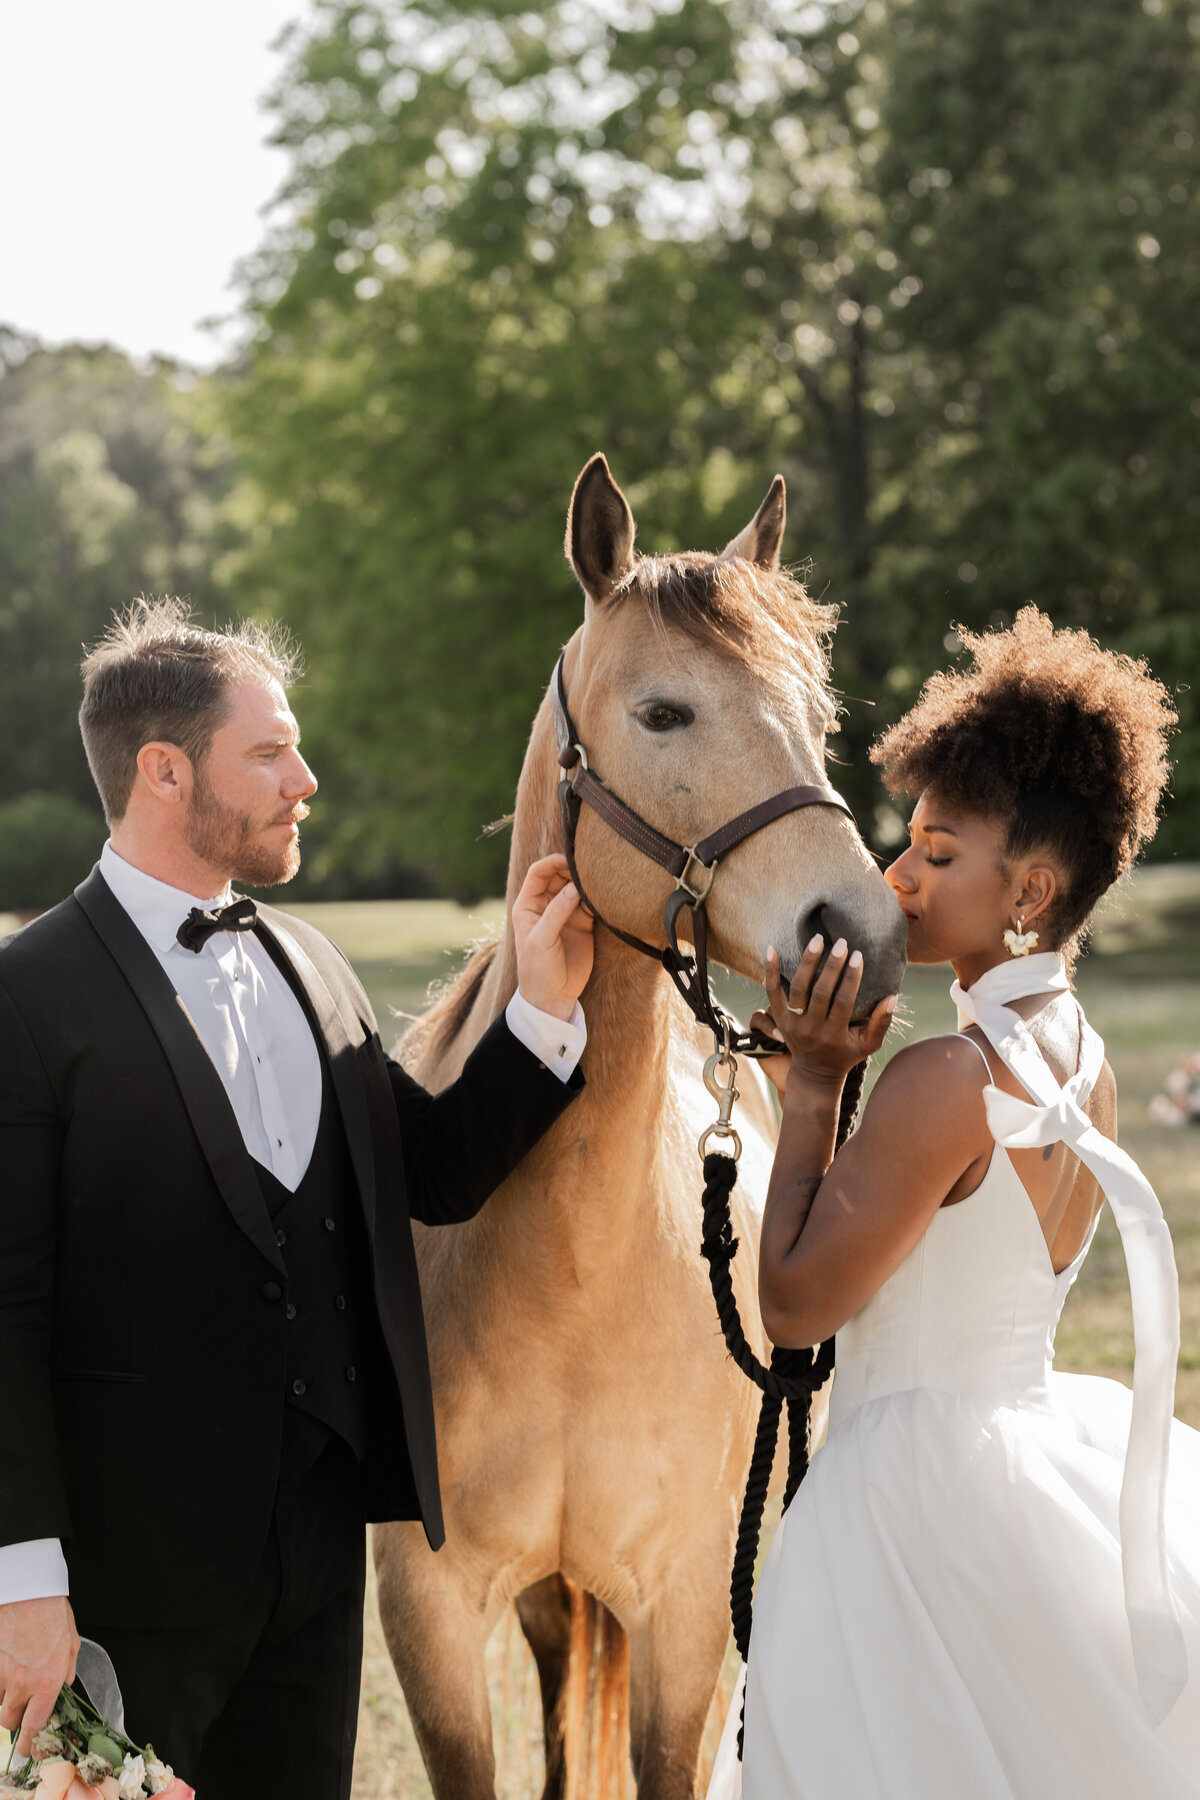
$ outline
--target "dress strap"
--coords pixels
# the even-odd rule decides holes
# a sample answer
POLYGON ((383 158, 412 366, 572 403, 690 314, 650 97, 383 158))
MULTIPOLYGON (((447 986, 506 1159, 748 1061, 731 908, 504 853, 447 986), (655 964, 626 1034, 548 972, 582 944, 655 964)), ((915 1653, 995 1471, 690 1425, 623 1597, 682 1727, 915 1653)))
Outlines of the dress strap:
POLYGON ((1065 1141, 1090 1171, 1105 1194, 1120 1233, 1129 1276, 1135 1340, 1133 1399, 1120 1503, 1120 1522, 1125 1602, 1143 1707, 1155 1724, 1165 1717, 1187 1681, 1187 1654, 1170 1587, 1165 1542, 1165 1507, 1169 1445, 1180 1334, 1178 1278, 1169 1231, 1154 1191, 1131 1157, 1095 1127, 1082 1108, 1103 1066, 1104 1045, 1080 1013, 1081 1051, 1077 1072, 1061 1087, 1021 1017, 1006 1002, 1026 995, 1070 990, 1060 957, 1029 957, 1027 966, 1000 965, 964 991, 956 981, 951 991, 962 1022, 975 1023, 1035 1102, 1031 1104, 992 1086, 985 1093, 988 1122, 996 1141, 1006 1148, 1038 1148, 1065 1141), (1054 963, 1058 969, 1042 970, 1033 965, 1054 963))

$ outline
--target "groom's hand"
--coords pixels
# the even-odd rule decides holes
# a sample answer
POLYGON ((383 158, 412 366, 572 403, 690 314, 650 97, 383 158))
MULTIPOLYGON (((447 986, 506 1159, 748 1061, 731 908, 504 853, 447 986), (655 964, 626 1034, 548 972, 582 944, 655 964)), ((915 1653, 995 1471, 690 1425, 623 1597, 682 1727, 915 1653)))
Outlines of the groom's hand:
POLYGON ((519 990, 530 1006, 563 1020, 570 1018, 592 970, 594 920, 572 882, 565 856, 555 853, 531 865, 513 906, 519 990))
POLYGON ((18 1736, 16 1749, 21 1756, 31 1756, 33 1739, 50 1717, 62 1686, 74 1679, 79 1640, 70 1603, 64 1596, 7 1603, 0 1606, 0 1728, 18 1736))

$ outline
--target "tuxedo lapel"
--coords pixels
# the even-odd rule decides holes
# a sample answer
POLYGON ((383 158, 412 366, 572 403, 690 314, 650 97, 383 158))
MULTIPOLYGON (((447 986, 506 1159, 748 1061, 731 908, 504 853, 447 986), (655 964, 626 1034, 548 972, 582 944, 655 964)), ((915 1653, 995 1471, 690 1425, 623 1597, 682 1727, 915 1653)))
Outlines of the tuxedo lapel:
POLYGON ((234 1220, 264 1256, 281 1274, 286 1273, 263 1196, 223 1083, 185 1006, 150 948, 97 869, 75 891, 75 897, 95 931, 120 968, 160 1042, 212 1175, 234 1220))
POLYGON ((348 1032, 343 1013, 311 958, 274 910, 269 924, 260 911, 255 931, 278 962, 289 963, 326 1048, 335 1093, 341 1113, 369 1234, 374 1238, 376 1207, 375 1162, 368 1105, 355 1048, 348 1032))

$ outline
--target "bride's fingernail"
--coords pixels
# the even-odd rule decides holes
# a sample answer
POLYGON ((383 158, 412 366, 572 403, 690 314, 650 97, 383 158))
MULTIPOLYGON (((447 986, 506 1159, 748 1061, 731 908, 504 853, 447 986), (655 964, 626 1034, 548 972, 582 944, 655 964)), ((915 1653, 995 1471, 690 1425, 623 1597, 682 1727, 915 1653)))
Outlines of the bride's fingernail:
POLYGON ((859 968, 862 964, 862 954, 856 950, 850 954, 849 963, 849 967, 854 968, 859 968))
POLYGON ((824 942, 823 936, 818 933, 810 941, 807 946, 806 954, 815 954, 822 946, 824 942))
POLYGON ((831 956, 839 958, 845 955, 847 947, 846 939, 839 937, 836 941, 831 952, 831 956))
POLYGON ((777 1041, 781 1043, 785 1041, 783 1033, 776 1026, 772 1026, 770 1035, 777 1041))

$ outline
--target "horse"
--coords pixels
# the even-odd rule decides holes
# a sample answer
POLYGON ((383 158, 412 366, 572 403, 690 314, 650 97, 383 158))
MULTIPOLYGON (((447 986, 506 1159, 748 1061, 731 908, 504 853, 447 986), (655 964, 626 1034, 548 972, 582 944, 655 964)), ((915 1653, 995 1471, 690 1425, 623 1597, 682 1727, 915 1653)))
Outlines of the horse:
MULTIPOLYGON (((514 1601, 540 1677, 546 1749, 545 1800, 570 1800, 579 1786, 585 1698, 601 1717, 600 1792, 613 1776, 612 1746, 627 1743, 639 1800, 692 1800, 703 1734, 726 1648, 728 1579, 738 1508, 751 1450, 758 1397, 725 1354, 700 1253, 698 1133, 713 1114, 699 1077, 704 1038, 661 968, 600 923, 658 942, 672 879, 584 807, 574 848, 580 883, 597 917, 594 970, 583 997, 587 1031, 582 1095, 468 1225, 416 1232, 433 1379, 447 1542, 435 1556, 415 1522, 376 1526, 374 1548, 383 1627, 436 1800, 495 1800, 494 1757, 483 1648, 500 1615, 514 1601)), ((779 563, 787 502, 778 476, 753 521, 719 554, 639 555, 631 509, 601 455, 577 478, 568 513, 566 553, 584 593, 584 615, 561 665, 575 723, 594 772, 639 814, 684 846, 778 789, 824 783, 825 739, 836 715, 826 668, 834 609, 815 604, 779 563)), ((849 816, 822 804, 783 817, 727 855, 708 895, 710 954, 759 983, 770 944, 789 974, 815 929, 864 952, 863 1008, 899 986, 905 921, 849 816)), ((517 986, 511 904, 532 861, 562 847, 552 695, 536 714, 517 792, 507 892, 511 920, 502 940, 479 947, 451 987, 401 1040, 402 1060, 430 1088, 446 1085, 517 986)), ((744 1146, 733 1221, 743 1247, 733 1267, 742 1318, 757 1320, 755 1246, 776 1128, 764 1077, 743 1067, 738 1125, 744 1146)))

